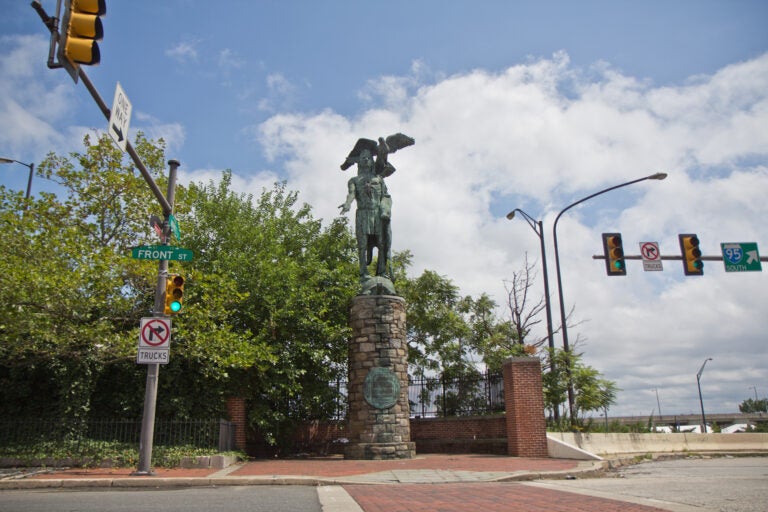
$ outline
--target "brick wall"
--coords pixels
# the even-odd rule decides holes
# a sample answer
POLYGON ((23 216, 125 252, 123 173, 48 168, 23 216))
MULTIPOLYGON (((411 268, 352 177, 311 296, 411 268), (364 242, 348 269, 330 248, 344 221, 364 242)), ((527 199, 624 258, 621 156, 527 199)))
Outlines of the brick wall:
POLYGON ((479 416, 411 419, 411 436, 413 440, 460 439, 483 439, 506 438, 506 424, 504 414, 495 416, 479 416))
POLYGON ((411 419, 411 438, 416 444, 416 453, 484 453, 507 454, 506 429, 506 421, 504 415, 486 416, 429 418, 411 419))
POLYGON ((537 358, 521 357, 508 359, 503 366, 508 450, 508 454, 521 457, 548 457, 543 393, 540 362, 537 358))
POLYGON ((242 450, 246 450, 247 439, 246 435, 247 421, 246 400, 238 397, 232 397, 227 399, 226 405, 229 418, 229 420, 235 423, 235 448, 242 450))

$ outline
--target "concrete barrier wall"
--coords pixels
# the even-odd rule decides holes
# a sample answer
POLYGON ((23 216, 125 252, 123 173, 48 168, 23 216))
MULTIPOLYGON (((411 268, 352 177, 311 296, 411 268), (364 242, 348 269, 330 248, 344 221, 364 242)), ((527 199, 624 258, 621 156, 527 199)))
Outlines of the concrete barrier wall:
POLYGON ((768 433, 712 434, 678 433, 667 434, 659 433, 626 434, 616 433, 572 433, 548 432, 548 438, 557 441, 576 447, 586 452, 604 457, 629 454, 690 452, 768 452, 768 433))

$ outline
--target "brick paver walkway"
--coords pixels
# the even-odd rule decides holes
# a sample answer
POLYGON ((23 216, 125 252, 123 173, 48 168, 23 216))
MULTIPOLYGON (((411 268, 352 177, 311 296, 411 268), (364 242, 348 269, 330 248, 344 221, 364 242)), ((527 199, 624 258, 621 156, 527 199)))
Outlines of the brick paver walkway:
POLYGON ((536 488, 517 483, 477 483, 479 484, 401 485, 344 485, 343 487, 361 507, 364 512, 465 512, 470 511, 493 512, 532 512, 536 511, 559 512, 664 512, 662 509, 596 497, 545 489, 536 488))
POLYGON ((466 454, 456 455, 425 454, 412 459, 400 460, 346 460, 339 457, 317 458, 298 460, 258 460, 249 462, 230 475, 234 476, 280 475, 331 477, 351 476, 397 470, 432 470, 455 471, 500 472, 533 471, 566 471, 578 467, 578 461, 559 459, 542 459, 520 458, 504 456, 466 454))
MULTIPOLYGON (((260 477, 283 476, 327 478, 339 478, 372 475, 377 482, 389 481, 398 476, 407 483, 423 480, 438 482, 470 479, 475 474, 477 480, 485 480, 518 472, 543 472, 575 470, 579 465, 578 461, 561 459, 540 459, 490 455, 464 454, 451 455, 443 454, 425 454, 412 459, 400 460, 346 460, 341 456, 301 459, 267 459, 253 460, 230 467, 223 471, 215 469, 152 468, 157 478, 203 478, 225 476, 238 477, 260 477), (390 478, 376 477, 389 474, 390 478)), ((154 478, 145 476, 133 476, 134 468, 63 468, 28 476, 27 479, 59 479, 154 478)))

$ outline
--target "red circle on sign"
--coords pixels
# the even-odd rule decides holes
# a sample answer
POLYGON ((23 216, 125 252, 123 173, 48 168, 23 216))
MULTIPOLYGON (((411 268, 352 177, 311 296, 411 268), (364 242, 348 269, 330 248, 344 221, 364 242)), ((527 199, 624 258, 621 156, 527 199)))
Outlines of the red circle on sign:
POLYGON ((156 347, 164 344, 168 339, 170 332, 169 326, 163 322, 158 320, 154 320, 147 323, 142 330, 141 335, 144 343, 156 347))
POLYGON ((643 257, 647 260, 657 260, 660 256, 658 248, 656 244, 652 243, 647 243, 642 245, 641 250, 643 257))

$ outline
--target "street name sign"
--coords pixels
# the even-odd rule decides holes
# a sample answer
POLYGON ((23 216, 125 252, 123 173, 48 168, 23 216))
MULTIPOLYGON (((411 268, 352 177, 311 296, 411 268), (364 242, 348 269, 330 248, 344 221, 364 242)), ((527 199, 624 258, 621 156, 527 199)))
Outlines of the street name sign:
POLYGON ((163 317, 149 317, 141 319, 139 335, 139 343, 137 357, 137 364, 167 364, 169 360, 169 356, 171 335, 171 319, 163 317))
POLYGON ((119 82, 117 82, 113 104, 108 123, 108 131, 111 137, 121 150, 125 152, 127 148, 128 134, 132 109, 132 105, 123 90, 119 82))
POLYGON ((169 226, 170 227, 172 232, 177 240, 180 240, 180 230, 179 226, 178 221, 175 216, 171 214, 168 218, 169 226))
POLYGON ((132 257, 135 259, 162 260, 191 261, 193 258, 193 252, 187 249, 170 246, 140 246, 132 248, 132 257))
POLYGON ((663 269, 662 261, 658 242, 642 242, 639 244, 642 258, 644 271, 662 271, 663 269))
POLYGON ((721 247, 725 269, 726 272, 763 271, 762 270, 760 259, 756 242, 749 242, 745 243, 721 243, 721 247))

